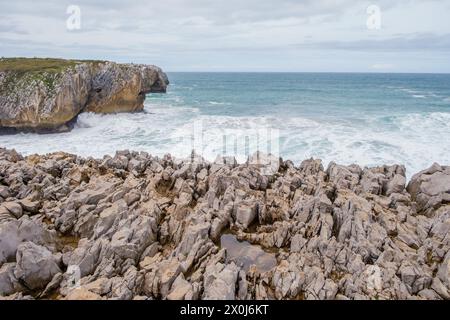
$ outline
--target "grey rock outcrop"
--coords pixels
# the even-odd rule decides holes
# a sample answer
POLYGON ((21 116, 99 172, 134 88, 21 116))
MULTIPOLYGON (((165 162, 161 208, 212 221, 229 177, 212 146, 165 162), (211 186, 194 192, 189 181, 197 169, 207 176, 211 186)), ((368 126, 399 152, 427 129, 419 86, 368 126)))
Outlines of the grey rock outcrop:
POLYGON ((57 131, 66 131, 70 129, 73 123, 81 112, 110 113, 142 111, 145 94, 152 92, 165 92, 169 82, 165 73, 159 67, 148 65, 122 64, 100 61, 84 61, 49 59, 4 58, 0 60, 0 129, 30 130, 38 132, 57 131), (22 67, 32 64, 29 68, 22 67))
POLYGON ((411 195, 418 205, 418 209, 426 213, 432 213, 434 209, 445 203, 450 203, 450 167, 444 167, 434 163, 430 168, 415 175, 413 177, 408 185, 408 190, 411 195))
POLYGON ((174 300, 207 299, 318 299, 322 300, 379 299, 450 299, 450 204, 447 197, 450 184, 448 167, 436 165, 414 176, 406 188, 405 168, 401 166, 384 166, 376 168, 332 164, 325 170, 320 160, 306 160, 297 166, 291 162, 258 154, 242 165, 229 158, 219 158, 212 164, 197 157, 194 162, 167 157, 159 158, 141 152, 121 151, 99 160, 62 153, 24 157, 12 150, 0 149, 0 295, 6 299, 55 298, 72 300, 83 299, 163 299, 174 300))
POLYGON ((61 272, 58 263, 58 258, 51 253, 47 248, 35 244, 31 242, 25 242, 18 246, 16 261, 16 266, 14 272, 15 277, 24 283, 27 288, 32 290, 45 288, 48 283, 52 280, 53 276, 61 272))

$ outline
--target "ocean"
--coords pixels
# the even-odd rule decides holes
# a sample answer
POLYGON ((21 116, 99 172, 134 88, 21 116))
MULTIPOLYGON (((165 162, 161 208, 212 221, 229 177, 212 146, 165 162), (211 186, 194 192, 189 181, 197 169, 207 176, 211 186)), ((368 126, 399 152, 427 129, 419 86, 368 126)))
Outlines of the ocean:
POLYGON ((302 160, 312 157, 322 159, 325 167, 332 161, 346 165, 354 163, 364 166, 374 166, 386 164, 402 164, 406 166, 408 177, 434 163, 450 164, 450 74, 348 74, 326 73, 167 73, 171 82, 167 94, 149 94, 146 100, 144 113, 100 115, 86 113, 79 116, 77 124, 71 132, 42 135, 27 133, 0 136, 0 146, 15 149, 24 154, 64 151, 84 156, 100 157, 125 149, 147 152, 159 156, 169 153, 177 157, 187 157, 193 148, 201 155, 212 162, 218 154, 234 155, 242 163, 248 154, 258 150, 271 152, 293 161, 297 166, 302 160))

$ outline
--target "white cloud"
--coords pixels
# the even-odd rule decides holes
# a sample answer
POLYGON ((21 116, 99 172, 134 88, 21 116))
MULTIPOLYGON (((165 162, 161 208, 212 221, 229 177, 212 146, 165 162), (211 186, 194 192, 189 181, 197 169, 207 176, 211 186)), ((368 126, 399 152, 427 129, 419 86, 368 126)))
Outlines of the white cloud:
POLYGON ((395 71, 450 71, 450 62, 443 62, 442 54, 450 52, 450 6, 447 0, 377 0, 370 1, 336 0, 171 0, 126 1, 112 0, 90 1, 86 0, 40 1, 23 0, 19 1, 0 0, 0 55, 13 55, 30 56, 39 55, 75 58, 94 58, 153 63, 170 70, 214 70, 220 68, 224 70, 359 71, 370 71, 380 60, 396 65, 395 71), (71 3, 80 6, 82 13, 81 31, 69 31, 65 28, 67 16, 66 9, 71 3), (366 26, 367 15, 366 10, 370 4, 378 4, 382 11, 382 29, 369 31, 366 26))

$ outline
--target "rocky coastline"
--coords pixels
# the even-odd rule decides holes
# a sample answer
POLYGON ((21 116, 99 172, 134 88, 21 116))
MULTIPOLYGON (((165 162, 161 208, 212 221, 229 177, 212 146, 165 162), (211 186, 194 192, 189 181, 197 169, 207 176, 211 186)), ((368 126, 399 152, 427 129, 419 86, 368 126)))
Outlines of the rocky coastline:
POLYGON ((109 113, 142 111, 146 94, 156 92, 165 92, 169 82, 166 74, 158 67, 150 65, 128 64, 121 64, 104 61, 63 60, 59 59, 0 58, 0 132, 13 133, 19 131, 29 131, 41 133, 70 131, 80 112, 109 113))
POLYGON ((332 163, 325 169, 320 160, 306 160, 299 164, 258 153, 250 157, 247 163, 238 164, 234 158, 219 157, 212 164, 193 154, 188 160, 176 159, 168 155, 162 158, 154 157, 144 152, 121 151, 101 159, 86 158, 64 153, 23 156, 13 150, 0 149, 0 295, 2 299, 121 299, 125 300, 166 299, 170 300, 221 299, 293 299, 341 300, 354 299, 450 299, 450 167, 436 164, 417 174, 407 183, 404 167, 399 165, 365 168, 356 165, 344 166, 332 163))

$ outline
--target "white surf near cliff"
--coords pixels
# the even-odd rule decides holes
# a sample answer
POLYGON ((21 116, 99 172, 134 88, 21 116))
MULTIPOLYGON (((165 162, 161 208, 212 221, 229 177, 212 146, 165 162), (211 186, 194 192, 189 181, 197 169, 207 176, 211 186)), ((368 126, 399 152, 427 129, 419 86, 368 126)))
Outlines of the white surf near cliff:
MULTIPOLYGON (((14 149, 25 154, 64 151, 84 156, 100 157, 124 149, 143 151, 160 156, 169 153, 178 157, 186 157, 191 153, 193 144, 189 143, 199 123, 203 129, 202 149, 196 151, 212 162, 217 155, 223 153, 223 133, 227 130, 249 133, 256 129, 276 129, 278 141, 272 141, 283 158, 298 162, 311 157, 323 159, 325 167, 331 160, 345 165, 356 163, 362 166, 372 166, 397 163, 406 165, 408 176, 430 166, 434 162, 450 164, 450 104, 447 98, 450 94, 450 75, 383 75, 341 74, 243 74, 177 73, 168 75, 172 83, 167 94, 152 94, 148 96, 144 113, 102 115, 94 114, 81 114, 73 131, 65 133, 44 135, 30 134, 20 134, 0 137, 0 146, 14 149)), ((256 144, 249 143, 247 147, 240 143, 234 148, 227 148, 226 153, 236 156, 239 162, 245 161, 248 154, 257 150, 256 144)))

